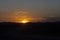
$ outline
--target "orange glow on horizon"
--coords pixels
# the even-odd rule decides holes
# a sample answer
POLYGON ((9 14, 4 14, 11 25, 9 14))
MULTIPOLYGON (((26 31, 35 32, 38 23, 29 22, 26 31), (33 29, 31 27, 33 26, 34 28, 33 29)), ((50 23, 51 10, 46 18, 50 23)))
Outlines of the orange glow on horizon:
POLYGON ((19 22, 21 23, 26 23, 31 22, 27 19, 24 19, 19 22))

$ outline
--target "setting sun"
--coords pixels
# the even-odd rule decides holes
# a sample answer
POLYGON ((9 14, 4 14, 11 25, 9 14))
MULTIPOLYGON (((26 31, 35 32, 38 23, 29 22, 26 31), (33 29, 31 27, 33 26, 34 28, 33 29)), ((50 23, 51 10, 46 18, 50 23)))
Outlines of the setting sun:
POLYGON ((20 22, 22 23, 28 23, 30 21, 26 19, 25 19, 20 22))

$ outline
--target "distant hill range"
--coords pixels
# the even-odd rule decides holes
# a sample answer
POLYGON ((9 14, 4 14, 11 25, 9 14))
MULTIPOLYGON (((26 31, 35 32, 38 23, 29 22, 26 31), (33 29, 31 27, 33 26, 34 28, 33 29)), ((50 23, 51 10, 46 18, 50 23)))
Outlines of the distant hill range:
POLYGON ((32 23, 32 22, 24 24, 23 23, 19 23, 9 22, 0 22, 0 31, 1 33, 0 34, 2 35, 6 33, 10 35, 12 35, 8 33, 17 34, 15 35, 20 34, 27 34, 31 35, 29 34, 33 35, 35 34, 38 35, 36 34, 43 35, 49 35, 53 36, 51 35, 60 36, 60 22, 52 22, 40 23, 42 22, 36 23, 32 23))
MULTIPOLYGON (((50 22, 40 23, 42 22, 32 23, 32 22, 24 24, 23 23, 19 23, 9 22, 0 22, 0 38, 7 39, 7 38, 10 39, 14 38, 15 39, 22 39, 20 38, 24 39, 22 38, 28 38, 32 37, 34 35, 34 36, 38 35, 43 36, 59 36, 60 38, 60 22, 50 22), (29 35, 29 36, 28 37, 28 35, 29 35), (32 36, 31 36, 31 35, 32 35, 32 36)), ((34 39, 35 39, 35 38, 34 37, 34 39)))

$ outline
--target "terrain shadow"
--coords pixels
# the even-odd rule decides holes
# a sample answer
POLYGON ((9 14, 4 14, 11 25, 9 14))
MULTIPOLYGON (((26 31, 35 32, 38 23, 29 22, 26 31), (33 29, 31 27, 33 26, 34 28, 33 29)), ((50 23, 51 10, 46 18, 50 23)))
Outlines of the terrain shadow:
POLYGON ((32 39, 37 40, 37 39, 41 40, 45 39, 49 40, 47 39, 60 39, 60 22, 52 22, 40 23, 41 22, 37 23, 32 23, 32 22, 24 24, 20 23, 8 22, 0 22, 0 39, 5 40, 5 39, 8 40, 20 40, 21 39, 26 40, 24 39, 28 40, 32 39))

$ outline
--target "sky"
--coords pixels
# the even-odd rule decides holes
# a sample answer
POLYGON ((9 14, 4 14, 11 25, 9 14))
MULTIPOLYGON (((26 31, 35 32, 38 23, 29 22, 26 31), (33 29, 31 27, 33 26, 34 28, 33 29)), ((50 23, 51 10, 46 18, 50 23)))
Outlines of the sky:
POLYGON ((60 0, 0 0, 0 21, 16 21, 21 19, 22 21, 22 18, 26 18, 31 20, 32 21, 39 21, 46 20, 48 17, 49 21, 52 17, 56 19, 58 18, 59 20, 60 14, 60 0), (50 18, 50 19, 49 20, 49 18, 50 18))

